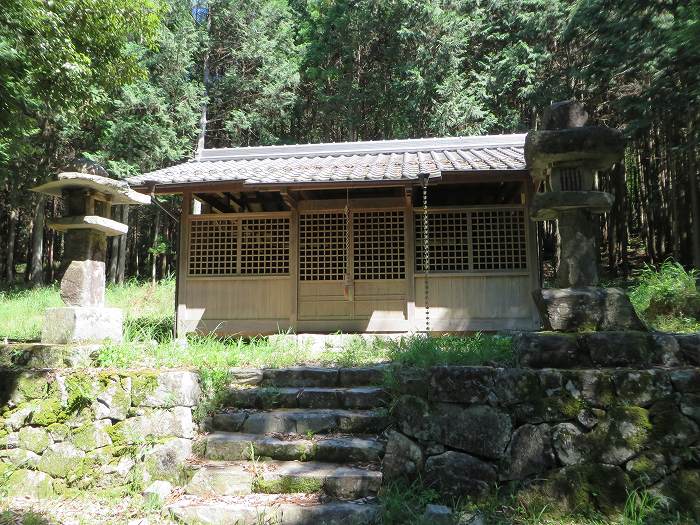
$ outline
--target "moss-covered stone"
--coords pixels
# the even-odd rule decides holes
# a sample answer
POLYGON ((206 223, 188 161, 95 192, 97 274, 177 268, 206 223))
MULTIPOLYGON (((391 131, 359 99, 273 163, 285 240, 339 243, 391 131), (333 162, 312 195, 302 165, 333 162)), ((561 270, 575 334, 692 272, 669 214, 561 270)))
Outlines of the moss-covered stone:
POLYGON ((36 402, 28 402, 20 405, 14 409, 9 411, 4 414, 4 419, 5 427, 16 431, 27 423, 36 407, 36 402))
POLYGON ((127 392, 118 378, 111 378, 107 384, 101 383, 101 389, 98 393, 93 406, 95 412, 96 418, 100 419, 109 418, 115 420, 124 420, 128 415, 131 404, 131 395, 127 392))
POLYGON ((700 470, 681 470, 662 481, 656 489, 660 493, 665 497, 662 501, 672 510, 691 514, 695 520, 700 521, 700 499, 698 496, 700 493, 700 470))
POLYGON ((649 413, 651 424, 651 439, 661 447, 674 448, 686 447, 696 441, 699 433, 698 425, 682 414, 675 401, 669 399, 655 403, 650 409, 649 413))
POLYGON ((40 454, 51 444, 49 433, 45 428, 35 427, 25 427, 20 429, 18 433, 19 447, 40 454))
POLYGON ((78 412, 71 413, 66 419, 64 423, 68 426, 73 429, 78 428, 95 420, 95 416, 92 407, 81 408, 78 412))
POLYGON ((17 468, 35 468, 40 459, 40 456, 34 452, 19 448, 13 448, 0 453, 0 458, 1 458, 17 468))
POLYGON ((111 445, 112 441, 107 431, 111 424, 108 420, 100 420, 100 421, 89 423, 73 431, 70 438, 71 442, 78 448, 83 451, 88 452, 101 447, 111 445))
POLYGON ((18 432, 10 432, 5 435, 0 436, 0 450, 12 448, 18 446, 18 432))
POLYGON ((140 420, 139 418, 143 416, 139 416, 124 420, 106 428, 106 430, 113 444, 118 446, 142 443, 145 443, 150 433, 148 429, 139 425, 140 420), (138 431, 142 428, 143 432, 138 431))
POLYGON ((180 484, 185 482, 187 476, 184 469, 185 463, 188 457, 192 456, 192 441, 187 439, 174 438, 156 446, 147 454, 143 464, 145 472, 153 479, 166 480, 176 484, 180 484))
POLYGON ((105 465, 109 463, 114 460, 113 449, 115 448, 112 446, 106 446, 93 450, 87 453, 87 457, 91 459, 95 465, 105 465))
POLYGON ((546 507, 546 515, 553 517, 570 517, 574 515, 590 516, 600 513, 607 515, 614 515, 624 507, 630 483, 629 479, 619 467, 596 464, 586 464, 566 467, 552 473, 543 484, 533 486, 520 492, 518 496, 519 501, 525 508, 541 510, 546 507))
POLYGON ((75 477, 81 473, 84 467, 84 463, 85 453, 69 443, 57 443, 47 448, 37 466, 38 470, 55 477, 66 478, 71 478, 75 477))
POLYGON ((437 441, 440 436, 440 429, 438 424, 431 412, 429 404, 422 398, 410 395, 404 395, 399 398, 394 405, 392 415, 401 431, 408 436, 424 441, 437 441))
POLYGON ((614 465, 620 465, 636 455, 647 445, 651 426, 648 413, 645 409, 638 407, 614 407, 609 410, 604 418, 589 433, 581 433, 574 424, 565 423, 556 427, 553 436, 554 447, 561 462, 567 465, 591 462, 598 462, 614 465))
POLYGON ((9 477, 5 485, 5 489, 9 497, 28 497, 36 499, 44 499, 54 496, 53 486, 51 477, 44 473, 25 469, 20 469, 14 471, 9 477))
POLYGON ((48 426, 55 423, 63 422, 67 419, 68 415, 63 408, 59 400, 54 398, 42 400, 37 402, 30 419, 31 424, 41 426, 48 426))
POLYGON ((132 406, 140 406, 149 395, 155 392, 158 386, 158 377, 156 372, 150 371, 140 371, 139 373, 131 376, 131 402, 132 406))
POLYGON ((672 393, 671 381, 667 372, 660 370, 629 370, 615 373, 614 381, 617 393, 617 400, 622 403, 639 406, 648 406, 654 402, 670 396, 672 393))
POLYGON ((75 413, 91 405, 96 394, 97 386, 97 379, 93 376, 86 372, 77 372, 69 375, 65 379, 65 386, 67 394, 67 404, 68 412, 75 413))
POLYGON ((498 369, 494 379, 494 391, 499 402, 507 407, 516 404, 529 403, 535 402, 545 397, 543 389, 538 376, 538 371, 526 369, 514 368, 507 368, 503 369, 498 369))
POLYGON ((664 453, 657 451, 646 451, 626 463, 625 469, 632 479, 636 482, 638 486, 648 486, 657 482, 669 473, 669 460, 664 453))
POLYGON ((282 476, 280 478, 274 479, 268 479, 256 478, 253 483, 253 492, 259 493, 274 494, 305 493, 314 493, 321 492, 323 488, 323 480, 306 477, 282 476))
POLYGON ((635 331, 608 331, 604 332, 593 332, 585 337, 582 342, 589 350, 593 363, 598 366, 607 367, 646 367, 650 365, 653 357, 652 340, 647 332, 635 331))
POLYGON ((49 390, 49 379, 46 374, 39 372, 23 372, 18 377, 16 381, 15 394, 13 397, 20 402, 28 400, 45 398, 49 390))
POLYGON ((56 442, 60 442, 65 440, 68 436, 70 432, 70 428, 66 424, 62 423, 54 423, 46 427, 52 440, 56 442))

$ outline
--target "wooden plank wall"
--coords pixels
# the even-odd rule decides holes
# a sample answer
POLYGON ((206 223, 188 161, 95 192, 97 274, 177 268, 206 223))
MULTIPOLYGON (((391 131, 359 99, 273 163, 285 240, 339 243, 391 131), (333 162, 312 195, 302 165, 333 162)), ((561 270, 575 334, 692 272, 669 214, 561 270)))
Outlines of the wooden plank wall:
MULTIPOLYGON (((332 201, 299 202, 299 207, 286 215, 290 217, 289 275, 223 276, 190 276, 187 267, 189 244, 191 196, 186 195, 182 205, 187 207, 188 213, 183 213, 181 252, 177 292, 177 325, 179 334, 195 330, 225 334, 241 333, 246 335, 275 333, 291 330, 299 332, 396 332, 423 331, 425 326, 424 294, 425 276, 414 272, 414 211, 409 199, 384 199, 380 202, 351 201, 354 210, 383 209, 400 209, 405 211, 405 240, 406 274, 404 279, 384 280, 358 280, 354 282, 354 301, 346 300, 342 281, 299 281, 298 217, 301 212, 312 210, 338 210, 346 202, 332 201)), ((537 282, 534 229, 527 224, 528 269, 524 271, 444 274, 431 273, 429 286, 431 330, 437 332, 464 332, 480 330, 535 329, 537 316, 530 293, 537 282)), ((249 214, 262 217, 270 214, 249 214)))

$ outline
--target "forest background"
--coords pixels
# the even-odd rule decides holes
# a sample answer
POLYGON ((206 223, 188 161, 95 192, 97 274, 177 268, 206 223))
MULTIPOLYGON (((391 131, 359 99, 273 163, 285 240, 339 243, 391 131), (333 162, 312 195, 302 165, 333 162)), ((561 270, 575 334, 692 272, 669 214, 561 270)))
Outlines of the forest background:
MULTIPOLYGON (((200 138, 200 121, 206 116, 206 147, 237 146, 523 132, 537 127, 540 111, 553 101, 575 98, 585 103, 594 123, 622 128, 628 140, 624 161, 600 177, 599 187, 616 195, 615 208, 602 220, 601 241, 604 262, 611 276, 625 276, 642 262, 657 264, 671 257, 689 267, 700 268, 700 208, 698 188, 698 141, 700 129, 700 0, 214 0, 193 5, 190 0, 0 0, 0 281, 39 284, 55 281, 62 237, 45 227, 45 217, 61 214, 58 199, 44 199, 27 190, 54 175, 73 158, 83 156, 99 162, 118 178, 159 168, 191 158, 200 138)), ((177 223, 155 206, 118 210, 115 215, 131 225, 129 236, 110 242, 109 281, 120 282, 131 277, 160 279, 174 270, 177 223)), ((539 231, 545 247, 551 254, 555 232, 551 223, 539 231)), ((173 196, 163 204, 175 212, 180 204, 173 196)))

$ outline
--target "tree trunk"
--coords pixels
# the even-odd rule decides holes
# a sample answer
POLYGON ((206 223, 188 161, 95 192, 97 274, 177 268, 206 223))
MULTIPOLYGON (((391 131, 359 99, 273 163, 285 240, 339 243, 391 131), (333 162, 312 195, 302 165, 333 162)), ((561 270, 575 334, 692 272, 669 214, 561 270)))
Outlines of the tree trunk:
MULTIPOLYGON (((48 273, 47 278, 47 282, 51 283, 54 279, 54 274, 55 248, 57 236, 55 230, 49 228, 47 247, 47 267, 48 273)), ((57 212, 57 199, 51 196, 51 216, 56 218, 57 212)))
MULTIPOLYGON (((117 275, 119 254, 119 246, 120 244, 119 240, 121 236, 113 236, 110 240, 110 248, 109 265, 107 269, 107 282, 111 284, 115 283, 117 279, 117 275)), ((112 210, 112 219, 121 223, 120 210, 121 206, 115 206, 112 210)))
MULTIPOLYGON (((156 208, 155 217, 155 221, 154 225, 152 243, 152 247, 155 248, 158 242, 158 237, 160 226, 160 210, 156 208)), ((152 261, 151 272, 151 278, 152 284, 155 284, 157 279, 157 262, 158 256, 156 253, 152 253, 151 256, 152 261)))
POLYGON ((696 154, 697 153, 696 134, 696 130, 692 119, 691 118, 689 129, 689 136, 690 146, 688 154, 689 164, 689 185, 691 200, 691 210, 692 226, 691 231, 692 257, 694 267, 700 269, 700 200, 698 182, 698 166, 696 154))
POLYGON ((31 251, 29 279, 33 286, 38 286, 42 284, 44 280, 43 263, 43 246, 44 236, 45 214, 45 196, 40 196, 36 205, 34 213, 34 217, 32 230, 31 251))
MULTIPOLYGON (((117 282, 121 284, 125 282, 125 268, 126 262, 127 240, 127 235, 123 235, 119 237, 119 256, 117 270, 117 282)), ((121 221, 128 225, 129 221, 129 204, 122 205, 121 221)))
POLYGON ((8 283, 13 283, 15 278, 14 255, 17 229, 18 215, 18 211, 16 208, 12 207, 9 211, 8 231, 7 242, 6 262, 5 269, 6 274, 5 276, 8 283))
POLYGON ((621 274, 627 278, 628 273, 627 262, 628 238, 629 238, 628 227, 629 221, 628 200, 626 178, 626 166, 624 160, 616 166, 614 173, 616 190, 615 192, 616 198, 616 205, 618 212, 616 228, 617 228, 618 254, 617 262, 621 269, 621 274))

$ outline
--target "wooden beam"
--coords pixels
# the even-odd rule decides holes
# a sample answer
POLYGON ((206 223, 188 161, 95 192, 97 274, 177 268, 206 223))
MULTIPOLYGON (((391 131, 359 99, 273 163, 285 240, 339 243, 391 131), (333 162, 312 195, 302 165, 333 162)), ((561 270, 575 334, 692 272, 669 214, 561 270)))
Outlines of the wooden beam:
POLYGON ((343 199, 307 200, 298 203, 298 209, 303 211, 320 210, 344 210, 345 206, 349 203, 351 209, 390 208, 405 208, 405 200, 401 197, 389 197, 383 198, 354 198, 349 200, 343 199))
POLYGON ((240 210, 236 210, 242 212, 249 211, 248 205, 246 200, 241 196, 237 196, 231 192, 227 192, 225 193, 228 197, 240 210))
POLYGON ((280 193, 284 202, 289 208, 291 210, 297 209, 297 203, 296 199, 292 196, 291 192, 286 188, 280 191, 280 193))
POLYGON ((200 200, 223 213, 233 213, 235 210, 221 198, 214 194, 204 193, 195 194, 196 198, 200 200))
POLYGON ((408 209, 412 209, 413 205, 412 197, 413 193, 413 188, 407 185, 404 189, 404 198, 406 206, 408 209))

